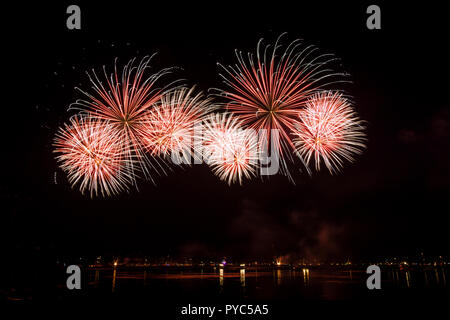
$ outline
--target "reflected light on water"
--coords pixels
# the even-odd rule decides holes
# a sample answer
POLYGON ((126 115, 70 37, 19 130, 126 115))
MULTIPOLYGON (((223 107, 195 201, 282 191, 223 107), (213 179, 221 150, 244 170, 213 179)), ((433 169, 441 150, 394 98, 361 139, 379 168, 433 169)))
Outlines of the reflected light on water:
POLYGON ((220 268, 219 271, 219 283, 221 287, 223 286, 224 282, 224 272, 223 268, 220 268))
POLYGON ((245 287, 245 269, 243 268, 244 269, 240 269, 240 283, 242 287, 245 287))
POLYGON ((302 269, 303 275, 303 279, 305 286, 307 286, 309 282, 310 278, 310 270, 306 268, 304 268, 302 269))
MULTIPOLYGON (((159 290, 164 287, 169 288, 180 285, 190 289, 191 287, 208 288, 213 288, 222 294, 229 294, 238 287, 242 289, 236 294, 245 295, 253 294, 256 287, 258 294, 269 295, 273 292, 283 292, 292 290, 301 295, 313 294, 327 292, 325 296, 331 299, 338 298, 342 295, 350 295, 365 287, 366 274, 364 270, 351 269, 343 270, 325 270, 307 267, 302 267, 289 269, 285 268, 256 269, 252 266, 242 266, 238 265, 205 269, 145 269, 135 270, 117 267, 109 269, 90 269, 88 276, 88 287, 97 290, 106 290, 111 293, 118 294, 126 291, 130 288, 145 288, 146 292, 150 290, 159 290), (227 278, 227 286, 224 286, 224 278, 227 278), (311 280, 313 269, 314 271, 314 281, 311 280)), ((447 269, 437 267, 424 270, 411 269, 401 270, 387 270, 382 278, 388 290, 423 288, 434 290, 447 288, 447 269)))
POLYGON ((113 273, 112 288, 112 292, 116 291, 115 290, 116 282, 117 271, 115 267, 113 273))
POLYGON ((445 272, 446 271, 442 270, 442 276, 443 282, 443 286, 446 287, 446 281, 445 272))

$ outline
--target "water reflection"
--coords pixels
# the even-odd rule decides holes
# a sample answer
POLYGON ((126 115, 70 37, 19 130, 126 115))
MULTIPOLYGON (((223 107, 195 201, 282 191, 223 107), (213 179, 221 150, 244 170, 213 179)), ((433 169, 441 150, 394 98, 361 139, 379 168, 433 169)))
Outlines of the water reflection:
MULTIPOLYGON (((320 298, 337 299, 342 295, 357 296, 356 292, 365 292, 367 276, 365 269, 322 269, 313 267, 293 268, 254 268, 246 266, 231 266, 214 268, 210 267, 180 269, 170 268, 151 269, 147 268, 138 270, 121 267, 121 272, 115 267, 105 272, 105 276, 100 277, 101 269, 94 269, 88 270, 90 279, 95 280, 88 283, 89 287, 96 290, 102 290, 106 288, 106 283, 109 292, 125 292, 132 288, 141 288, 148 291, 156 290, 185 287, 187 291, 196 288, 203 288, 207 293, 210 288, 214 288, 214 292, 219 292, 226 295, 231 294, 246 296, 254 294, 270 295, 294 291, 294 294, 306 295, 311 294, 319 294, 320 298), (223 285, 227 277, 227 286, 223 285), (119 284, 120 290, 116 289, 119 284), (238 287, 241 290, 235 291, 238 287), (151 281, 152 285, 148 286, 151 281)), ((383 290, 388 291, 399 289, 427 288, 427 290, 433 290, 437 288, 447 288, 447 267, 437 267, 436 268, 418 269, 410 268, 401 270, 392 268, 382 272, 383 290)))
POLYGON ((407 286, 409 289, 411 286, 411 276, 409 271, 406 271, 405 274, 407 286))
POLYGON ((387 272, 387 278, 388 282, 392 283, 396 287, 404 287, 408 288, 419 287, 423 287, 428 288, 437 286, 438 287, 447 287, 446 276, 447 269, 443 268, 435 267, 436 268, 423 269, 419 269, 393 270, 387 272))
POLYGON ((447 284, 446 283, 445 270, 442 270, 442 277, 443 281, 443 285, 445 288, 447 284))
POLYGON ((224 281, 224 272, 223 268, 220 268, 219 271, 219 283, 220 287, 223 287, 224 281))
POLYGON ((303 275, 303 281, 305 286, 308 286, 310 279, 310 270, 306 268, 304 268, 302 269, 303 275))
POLYGON ((115 267, 113 273, 112 288, 112 292, 116 291, 115 290, 116 285, 116 281, 117 271, 115 267))

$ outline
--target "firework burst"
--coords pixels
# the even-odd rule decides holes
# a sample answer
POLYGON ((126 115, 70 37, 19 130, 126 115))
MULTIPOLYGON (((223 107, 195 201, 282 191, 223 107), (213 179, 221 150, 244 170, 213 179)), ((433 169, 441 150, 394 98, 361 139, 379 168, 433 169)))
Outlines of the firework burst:
POLYGON ((178 88, 165 94, 157 104, 150 110, 146 119, 145 135, 143 140, 144 144, 151 154, 166 157, 171 153, 181 154, 185 157, 189 157, 193 152, 195 129, 196 124, 201 122, 204 117, 212 108, 211 99, 204 99, 202 93, 194 94, 194 88, 189 89, 185 88, 178 88))
POLYGON ((79 189, 84 194, 86 190, 89 191, 91 197, 100 195, 105 196, 111 196, 128 189, 128 184, 133 180, 133 173, 129 171, 130 166, 129 161, 125 156, 128 152, 123 147, 119 133, 114 128, 114 126, 104 121, 88 117, 79 116, 75 116, 70 119, 70 123, 59 129, 54 140, 54 152, 58 154, 56 158, 59 163, 61 168, 68 174, 69 181, 74 188, 79 182, 79 189))
MULTIPOLYGON (((333 82, 332 78, 343 74, 333 72, 328 66, 336 58, 329 54, 316 55, 317 48, 313 46, 302 47, 300 40, 295 40, 279 55, 281 47, 279 43, 281 35, 272 49, 269 44, 262 49, 262 39, 258 42, 256 56, 249 54, 246 59, 241 52, 236 51, 237 64, 227 67, 220 65, 226 73, 221 75, 229 89, 220 91, 222 96, 228 100, 226 107, 240 118, 245 125, 258 131, 262 129, 269 133, 274 129, 279 131, 279 140, 272 142, 280 154, 282 166, 289 176, 283 157, 290 155, 295 147, 293 143, 291 133, 295 128, 298 113, 304 106, 309 96, 317 90, 333 82)), ((270 135, 266 133, 265 137, 270 140, 270 135)))
POLYGON ((342 167, 344 159, 353 162, 353 154, 359 154, 364 147, 365 135, 363 131, 362 121, 358 118, 350 103, 339 92, 323 91, 312 96, 308 101, 305 109, 299 112, 299 120, 293 133, 296 137, 294 141, 296 148, 296 153, 305 161, 308 166, 312 159, 314 159, 316 170, 320 170, 320 166, 322 161, 331 173, 335 172, 342 167))
POLYGON ((204 155, 208 164, 212 167, 213 171, 220 179, 225 181, 229 184, 238 181, 241 185, 243 177, 249 179, 256 174, 258 159, 258 140, 254 130, 245 130, 241 128, 241 122, 230 114, 212 114, 205 122, 203 137, 204 155))
POLYGON ((160 163, 146 154, 142 143, 146 128, 146 117, 149 110, 161 97, 165 91, 155 86, 158 79, 170 72, 170 69, 164 69, 159 72, 145 76, 146 71, 150 68, 149 64, 153 56, 147 56, 138 63, 133 58, 123 69, 120 77, 116 65, 113 73, 108 76, 105 66, 103 70, 105 84, 99 78, 94 70, 88 75, 95 93, 91 94, 79 89, 89 99, 77 101, 71 108, 82 110, 91 117, 101 120, 108 121, 119 134, 120 142, 123 148, 127 149, 128 163, 133 166, 130 170, 137 170, 144 173, 146 177, 152 179, 151 170, 158 171, 163 168, 160 163), (130 161, 134 159, 139 161, 130 161))

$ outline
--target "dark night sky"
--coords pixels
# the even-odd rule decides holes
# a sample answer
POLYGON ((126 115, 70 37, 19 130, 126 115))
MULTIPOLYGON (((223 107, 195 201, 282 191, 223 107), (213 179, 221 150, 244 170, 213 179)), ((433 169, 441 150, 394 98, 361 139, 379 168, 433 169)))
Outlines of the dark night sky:
POLYGON ((295 6, 282 1, 266 4, 260 1, 242 9, 242 4, 172 5, 154 7, 151 0, 140 4, 96 5, 81 1, 82 31, 68 31, 65 26, 65 9, 69 3, 32 5, 9 10, 3 50, 11 56, 4 60, 9 86, 3 105, 3 148, 1 241, 7 252, 26 252, 45 251, 60 255, 117 254, 243 256, 270 257, 276 254, 289 254, 322 259, 416 254, 422 250, 429 254, 449 255, 446 237, 448 216, 450 110, 447 98, 448 88, 448 29, 441 7, 415 7, 409 3, 396 7, 378 2, 382 10, 382 30, 370 31, 365 26, 367 2, 342 5, 317 2, 313 5, 297 1, 295 6), (206 166, 197 165, 190 169, 177 169, 167 177, 159 178, 156 187, 145 181, 139 183, 140 190, 111 199, 92 200, 71 189, 53 157, 51 143, 56 130, 73 113, 67 112, 68 105, 80 96, 73 87, 90 87, 84 70, 113 64, 115 56, 123 64, 131 58, 159 52, 154 64, 156 69, 171 66, 183 67, 175 75, 204 90, 221 85, 216 62, 233 63, 233 50, 254 51, 259 37, 265 37, 269 43, 286 30, 289 40, 300 38, 340 57, 353 82, 346 90, 353 96, 360 116, 367 121, 368 149, 352 164, 348 164, 338 175, 296 173, 296 186, 280 175, 265 181, 252 180, 243 186, 229 187, 214 176, 206 166))

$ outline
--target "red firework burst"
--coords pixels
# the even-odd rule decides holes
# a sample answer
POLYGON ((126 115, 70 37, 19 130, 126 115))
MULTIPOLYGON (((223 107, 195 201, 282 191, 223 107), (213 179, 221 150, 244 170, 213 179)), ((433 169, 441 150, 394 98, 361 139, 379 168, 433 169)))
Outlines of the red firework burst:
POLYGON ((222 180, 226 181, 229 185, 237 181, 241 184, 244 177, 248 179, 256 175, 258 160, 258 140, 254 130, 245 130, 241 128, 241 122, 230 114, 214 114, 209 117, 205 123, 203 139, 203 144, 204 148, 203 153, 208 164, 213 168, 213 172, 222 180))
POLYGON ((161 99, 149 112, 146 121, 145 134, 143 140, 146 147, 152 155, 161 155, 166 158, 170 153, 174 152, 190 158, 193 149, 195 129, 195 125, 201 122, 203 118, 212 108, 211 103, 211 99, 204 99, 201 93, 194 95, 194 88, 189 89, 185 88, 179 88, 165 94, 161 99))
POLYGON ((297 137, 294 141, 297 154, 309 165, 311 159, 314 159, 316 170, 320 170, 320 165, 322 161, 331 173, 340 169, 343 164, 343 160, 353 161, 353 155, 360 153, 365 146, 365 136, 361 122, 357 116, 350 103, 338 92, 324 91, 313 95, 308 101, 305 109, 299 112, 299 120, 293 133, 297 137))
POLYGON ((118 131, 114 129, 113 125, 101 120, 80 116, 75 116, 70 119, 70 123, 60 128, 54 140, 55 153, 59 154, 56 158, 59 163, 61 168, 68 174, 69 181, 74 188, 79 182, 79 189, 83 194, 87 189, 92 197, 98 195, 107 196, 117 194, 122 191, 127 190, 129 182, 133 179, 132 172, 128 171, 129 166, 128 161, 125 157, 127 150, 123 148, 118 131))
MULTIPOLYGON (((246 60, 241 52, 235 51, 238 62, 235 66, 222 67, 227 73, 222 76, 229 89, 221 91, 222 96, 228 99, 227 108, 238 116, 249 127, 258 130, 262 129, 269 133, 271 129, 279 130, 279 140, 272 143, 278 148, 283 166, 287 170, 282 157, 289 156, 294 147, 291 132, 294 131, 298 113, 304 106, 309 96, 321 87, 330 83, 329 78, 342 74, 335 73, 327 67, 331 61, 337 60, 330 54, 316 55, 317 48, 310 46, 302 48, 300 40, 294 41, 278 56, 280 35, 272 50, 268 44, 264 49, 261 48, 262 38, 258 43, 256 57, 249 53, 246 60)), ((264 135, 270 140, 270 134, 264 135)))
POLYGON ((113 73, 108 76, 105 67, 103 71, 106 84, 104 85, 95 72, 92 72, 92 76, 88 74, 90 80, 93 86, 95 94, 90 94, 80 90, 87 96, 88 100, 79 100, 74 104, 75 108, 88 113, 90 117, 102 120, 108 121, 118 133, 122 147, 128 150, 126 156, 129 160, 130 165, 138 165, 130 169, 134 170, 137 169, 143 172, 145 176, 151 179, 150 168, 154 169, 158 172, 158 167, 162 168, 160 164, 146 155, 142 143, 146 128, 146 117, 149 110, 161 97, 165 90, 156 87, 156 83, 161 76, 169 73, 169 69, 164 69, 161 71, 144 77, 145 71, 150 68, 149 64, 153 56, 143 58, 136 66, 135 59, 130 60, 124 67, 120 77, 116 66, 113 73))

